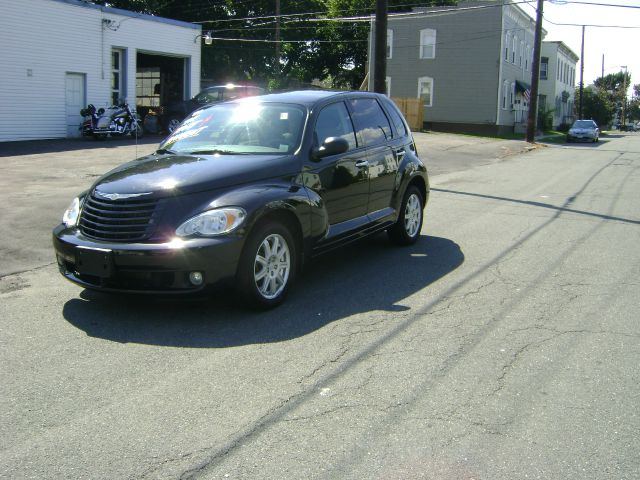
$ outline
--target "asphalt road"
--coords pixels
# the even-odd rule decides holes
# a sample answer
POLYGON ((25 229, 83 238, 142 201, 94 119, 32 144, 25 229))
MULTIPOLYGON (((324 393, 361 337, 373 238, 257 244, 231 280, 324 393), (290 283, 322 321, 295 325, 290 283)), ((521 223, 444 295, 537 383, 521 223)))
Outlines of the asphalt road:
POLYGON ((621 134, 592 145, 551 146, 521 154, 501 155, 502 143, 474 147, 471 138, 454 147, 434 139, 428 160, 432 174, 432 194, 421 239, 411 248, 393 248, 382 235, 328 255, 308 266, 285 305, 268 313, 248 313, 224 293, 207 300, 183 301, 104 296, 82 290, 60 278, 45 239, 72 196, 110 166, 113 148, 126 157, 133 147, 108 143, 101 152, 60 148, 60 152, 3 156, 0 180, 0 225, 4 232, 0 254, 0 478, 172 479, 176 478, 353 479, 640 479, 640 373, 640 254, 640 134, 621 134))

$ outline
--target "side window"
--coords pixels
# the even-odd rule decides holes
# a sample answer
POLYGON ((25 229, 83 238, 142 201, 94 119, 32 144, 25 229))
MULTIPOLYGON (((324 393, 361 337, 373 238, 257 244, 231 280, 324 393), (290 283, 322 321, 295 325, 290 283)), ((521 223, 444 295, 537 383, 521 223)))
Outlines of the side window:
POLYGON ((348 141, 350 151, 357 147, 355 135, 349 114, 343 101, 329 105, 323 109, 318 116, 314 132, 314 136, 317 146, 321 145, 328 137, 337 137, 342 138, 348 141))
POLYGON ((386 107, 392 122, 394 124, 399 137, 406 136, 408 133, 404 122, 401 117, 401 115, 398 111, 397 107, 391 102, 386 102, 386 107))
POLYGON ((353 112, 353 118, 358 132, 365 145, 369 146, 385 142, 388 139, 392 138, 391 127, 388 119, 376 99, 370 98, 360 98, 350 100, 349 102, 353 112))

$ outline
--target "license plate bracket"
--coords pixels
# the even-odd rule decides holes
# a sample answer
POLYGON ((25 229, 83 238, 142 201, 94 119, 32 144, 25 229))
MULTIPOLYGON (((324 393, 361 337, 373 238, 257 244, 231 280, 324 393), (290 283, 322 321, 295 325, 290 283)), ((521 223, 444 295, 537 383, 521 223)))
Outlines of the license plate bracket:
POLYGON ((81 274, 95 276, 102 278, 106 278, 112 276, 114 268, 113 267, 113 251, 106 249, 98 249, 78 247, 76 257, 76 270, 81 274))

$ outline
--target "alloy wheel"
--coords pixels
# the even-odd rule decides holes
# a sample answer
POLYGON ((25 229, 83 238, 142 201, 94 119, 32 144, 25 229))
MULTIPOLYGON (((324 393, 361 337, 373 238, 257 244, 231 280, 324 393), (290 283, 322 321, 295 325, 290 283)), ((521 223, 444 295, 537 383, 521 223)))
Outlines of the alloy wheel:
POLYGON ((415 193, 410 195, 407 201, 405 209, 404 220, 405 231, 409 237, 415 237, 419 233, 418 231, 421 221, 422 209, 420 200, 415 193))
POLYGON ((289 247, 284 237, 276 232, 267 236, 260 245, 257 251, 254 264, 254 280, 259 293, 266 299, 273 299, 280 295, 285 288, 287 284, 291 269, 291 257, 289 247))

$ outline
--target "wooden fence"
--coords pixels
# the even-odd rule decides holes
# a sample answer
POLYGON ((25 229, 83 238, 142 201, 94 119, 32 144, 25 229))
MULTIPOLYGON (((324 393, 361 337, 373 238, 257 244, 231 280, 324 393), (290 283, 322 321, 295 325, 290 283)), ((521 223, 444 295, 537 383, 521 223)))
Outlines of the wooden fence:
POLYGON ((393 97, 391 98, 401 111, 408 123, 412 131, 420 131, 423 129, 424 115, 424 110, 421 98, 405 98, 393 97))

